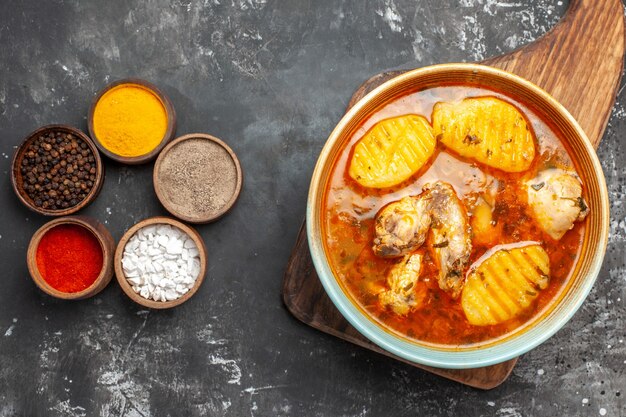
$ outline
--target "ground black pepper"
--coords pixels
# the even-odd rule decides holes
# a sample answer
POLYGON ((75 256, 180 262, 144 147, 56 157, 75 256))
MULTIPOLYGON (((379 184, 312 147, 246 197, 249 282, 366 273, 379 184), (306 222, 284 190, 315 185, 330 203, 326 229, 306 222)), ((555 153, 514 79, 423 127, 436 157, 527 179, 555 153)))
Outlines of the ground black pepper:
POLYGON ((220 145, 210 140, 202 138, 195 138, 179 142, 163 156, 157 175, 157 181, 160 183, 164 205, 177 214, 200 221, 213 216, 225 207, 231 200, 237 189, 238 175, 236 166, 230 154, 220 145))
POLYGON ((96 177, 95 158, 88 144, 80 138, 72 134, 61 131, 53 131, 39 136, 32 141, 25 150, 20 165, 22 184, 24 190, 35 206, 50 210, 61 210, 75 206, 85 199, 93 187, 96 177))

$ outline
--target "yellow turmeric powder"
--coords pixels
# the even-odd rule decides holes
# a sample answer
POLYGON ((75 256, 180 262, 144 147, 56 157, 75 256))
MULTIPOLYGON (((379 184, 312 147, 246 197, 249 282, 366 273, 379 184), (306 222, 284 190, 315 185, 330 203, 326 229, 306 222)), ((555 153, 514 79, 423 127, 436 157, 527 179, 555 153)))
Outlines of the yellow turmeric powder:
POLYGON ((93 129, 96 137, 103 147, 115 154, 126 157, 137 157, 147 154, 157 147, 166 133, 168 120, 166 110, 160 99, 151 91, 139 85, 133 84, 122 84, 106 92, 97 102, 93 116, 93 129))

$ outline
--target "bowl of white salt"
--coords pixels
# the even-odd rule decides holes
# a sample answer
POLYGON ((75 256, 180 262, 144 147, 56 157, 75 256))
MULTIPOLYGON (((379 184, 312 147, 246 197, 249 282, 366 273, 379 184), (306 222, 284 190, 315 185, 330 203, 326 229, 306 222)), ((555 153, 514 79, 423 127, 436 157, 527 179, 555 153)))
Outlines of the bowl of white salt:
POLYGON ((128 297, 142 306, 157 309, 171 308, 180 305, 193 296, 203 282, 207 267, 207 257, 206 248, 200 235, 192 228, 174 219, 166 217, 152 217, 141 221, 133 226, 124 234, 117 247, 114 260, 116 276, 119 284, 128 297))

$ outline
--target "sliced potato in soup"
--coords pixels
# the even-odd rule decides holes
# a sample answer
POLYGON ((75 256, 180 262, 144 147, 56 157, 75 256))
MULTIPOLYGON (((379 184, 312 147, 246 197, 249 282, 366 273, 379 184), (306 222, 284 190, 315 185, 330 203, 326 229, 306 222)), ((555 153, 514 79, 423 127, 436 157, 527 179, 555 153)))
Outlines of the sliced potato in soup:
POLYGON ((385 188, 399 184, 421 169, 429 160, 434 153, 436 142, 432 129, 429 123, 424 117, 412 114, 381 120, 356 143, 349 168, 349 175, 362 186, 373 188, 385 188))
POLYGON ((469 322, 474 325, 481 326, 497 324, 518 316, 531 305, 538 295, 540 291, 546 288, 549 280, 550 269, 548 253, 538 244, 532 243, 527 246, 511 248, 498 248, 469 273, 462 295, 462 307, 469 322))
POLYGON ((514 106, 500 99, 493 97, 480 97, 476 98, 467 98, 457 102, 439 102, 435 104, 432 116, 433 126, 436 137, 446 146, 462 156, 473 159, 488 166, 507 172, 522 172, 529 168, 536 154, 534 137, 531 129, 521 112, 514 106))

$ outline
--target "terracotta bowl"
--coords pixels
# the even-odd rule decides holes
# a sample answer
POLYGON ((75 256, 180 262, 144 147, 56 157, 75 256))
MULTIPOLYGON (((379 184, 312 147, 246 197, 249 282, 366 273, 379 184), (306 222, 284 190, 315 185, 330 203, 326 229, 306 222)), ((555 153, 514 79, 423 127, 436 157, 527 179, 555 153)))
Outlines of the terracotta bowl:
POLYGON ((91 139, 80 130, 68 125, 56 124, 41 127, 28 135, 17 149, 13 156, 11 174, 11 181, 13 189, 21 203, 33 211, 46 216, 61 216, 75 213, 90 204, 98 195, 102 187, 104 180, 104 167, 97 148, 91 139), (56 132, 58 131, 72 134, 79 138, 87 144, 94 157, 96 172, 96 178, 93 187, 86 197, 81 202, 74 206, 65 209, 53 210, 37 207, 30 197, 28 196, 23 188, 23 178, 21 172, 21 163, 27 148, 35 139, 50 132, 56 132))
POLYGON ((233 150, 223 141, 211 135, 200 133, 195 133, 182 136, 176 139, 167 145, 160 154, 155 164, 153 172, 153 183, 156 195, 163 206, 174 216, 185 221, 192 223, 209 223, 217 220, 228 213, 236 202, 240 194, 243 182, 243 173, 240 162, 233 150), (166 160, 170 151, 185 141, 198 139, 213 142, 225 150, 237 174, 236 186, 230 198, 222 208, 206 215, 198 215, 190 216, 180 212, 168 196, 166 187, 161 180, 159 173, 164 160, 166 160))
POLYGON ((332 132, 321 152, 314 171, 309 192, 306 221, 308 239, 315 268, 328 295, 343 315, 359 332, 384 349, 409 361, 441 368, 477 368, 502 362, 518 356, 539 345, 560 329, 574 314, 581 305, 592 287, 600 270, 607 245, 609 217, 608 194, 602 170, 594 149, 582 129, 566 109, 547 93, 535 85, 511 73, 478 64, 443 64, 417 69, 394 78, 374 90, 347 112, 332 132), (413 91, 451 84, 482 87, 501 92, 527 105, 550 124, 565 143, 585 186, 586 198, 591 211, 585 222, 585 234, 579 258, 564 289, 540 316, 503 338, 469 346, 436 347, 404 338, 382 327, 363 309, 355 302, 332 271, 326 253, 322 221, 324 206, 324 195, 334 161, 346 142, 365 120, 384 105, 413 91))
POLYGON ((31 278, 40 289, 49 295, 60 299, 71 300, 85 299, 93 296, 97 294, 107 286, 111 280, 113 275, 113 257, 115 244, 112 236, 105 226, 100 223, 95 219, 84 216, 69 216, 50 221, 37 230, 31 239, 27 252, 27 264, 31 278), (99 275, 91 286, 79 292, 69 293, 59 291, 52 287, 44 280, 37 267, 36 254, 38 246, 42 238, 45 234, 56 226, 70 224, 77 225, 84 228, 93 234, 99 242, 102 249, 103 257, 103 266, 99 275))
POLYGON ((153 84, 141 79, 135 78, 129 78, 116 81, 109 84, 98 93, 93 100, 88 115, 88 129, 91 137, 100 151, 109 158, 122 164, 135 165, 143 164, 151 161, 155 159, 164 147, 175 135, 177 122, 176 113, 172 104, 168 97, 159 89, 153 84), (93 118, 95 109, 98 102, 107 92, 121 85, 127 84, 137 86, 142 88, 152 93, 158 98, 165 109, 167 116, 167 129, 161 141, 153 150, 146 154, 133 157, 124 156, 113 153, 103 146, 94 131, 93 118))
POLYGON ((117 280, 122 289, 127 296, 137 303, 148 308, 159 309, 166 309, 178 306, 191 298, 197 291, 204 280, 207 269, 207 254, 206 247, 202 238, 196 230, 177 220, 171 218, 158 216, 145 219, 137 223, 127 230, 119 242, 115 253, 114 264, 117 280), (122 266, 122 259, 125 247, 131 237, 142 228, 148 226, 156 224, 166 224, 176 227, 184 232, 192 238, 196 245, 199 251, 200 265, 200 272, 193 286, 189 291, 179 298, 171 301, 157 301, 145 298, 136 293, 132 288, 125 275, 122 266))

